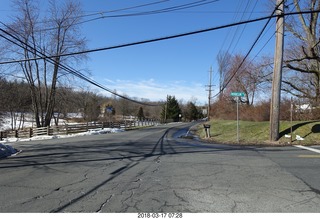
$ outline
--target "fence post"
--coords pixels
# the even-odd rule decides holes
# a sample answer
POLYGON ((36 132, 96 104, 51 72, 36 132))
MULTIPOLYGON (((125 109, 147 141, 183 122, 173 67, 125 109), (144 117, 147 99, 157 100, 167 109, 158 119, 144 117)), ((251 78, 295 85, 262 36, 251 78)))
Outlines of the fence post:
POLYGON ((29 128, 29 138, 32 138, 32 128, 29 128))
POLYGON ((68 124, 65 124, 66 130, 66 135, 68 135, 68 124))
POLYGON ((0 141, 2 141, 3 136, 3 132, 1 130, 0 132, 0 141))
POLYGON ((50 133, 50 127, 49 126, 45 127, 48 129, 46 130, 47 132, 48 137, 50 133))

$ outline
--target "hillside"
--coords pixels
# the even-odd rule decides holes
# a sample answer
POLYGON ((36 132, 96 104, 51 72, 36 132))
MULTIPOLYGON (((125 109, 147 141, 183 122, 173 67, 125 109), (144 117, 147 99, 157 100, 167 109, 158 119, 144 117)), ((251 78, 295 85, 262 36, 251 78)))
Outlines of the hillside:
MULTIPOLYGON (((290 144, 290 131, 291 123, 287 121, 280 121, 280 140, 276 144, 269 141, 269 122, 261 122, 243 121, 239 121, 239 143, 243 145, 246 144, 271 145, 269 144, 278 145, 286 145, 290 144)), ((197 134, 203 139, 207 141, 214 142, 232 144, 237 144, 237 122, 232 120, 213 120, 207 123, 211 125, 210 130, 210 139, 205 139, 205 132, 202 124, 198 126, 198 130, 197 134)), ((292 121, 293 140, 292 144, 311 145, 320 144, 320 121, 292 121), (296 140, 300 136, 305 140, 296 140)))

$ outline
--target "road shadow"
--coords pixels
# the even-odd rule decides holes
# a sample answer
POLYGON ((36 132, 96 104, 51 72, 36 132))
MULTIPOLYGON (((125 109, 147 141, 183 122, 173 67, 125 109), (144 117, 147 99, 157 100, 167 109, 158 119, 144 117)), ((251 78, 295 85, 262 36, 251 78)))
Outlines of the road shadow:
POLYGON ((311 130, 313 134, 314 133, 320 133, 320 124, 317 124, 313 126, 311 130))
POLYGON ((154 146, 151 152, 144 155, 145 157, 149 157, 153 156, 157 148, 159 148, 160 145, 161 156, 162 155, 166 154, 165 150, 164 149, 164 140, 170 130, 170 129, 171 128, 167 129, 163 135, 162 135, 154 146))
POLYGON ((315 124, 311 129, 311 131, 307 134, 304 136, 302 137, 305 138, 311 134, 315 134, 320 133, 320 124, 315 124))
MULTIPOLYGON (((312 121, 304 122, 297 124, 293 125, 292 128, 292 132, 293 132, 299 128, 305 125, 312 123, 319 122, 319 120, 315 121, 312 121)), ((291 134, 291 127, 288 128, 284 130, 279 133, 279 138, 281 138, 286 135, 289 134, 291 134)), ((311 132, 305 136, 303 137, 306 137, 312 133, 320 133, 320 125, 316 124, 314 127, 316 128, 312 128, 311 132), (314 129, 314 131, 318 130, 318 132, 313 132, 314 129)))
POLYGON ((134 141, 130 140, 126 140, 114 142, 108 142, 106 139, 89 142, 82 142, 81 146, 79 142, 57 143, 46 146, 39 144, 33 144, 28 147, 23 154, 0 162, 0 171, 8 170, 13 172, 17 168, 24 168, 29 167, 37 169, 43 169, 48 171, 58 165, 62 166, 69 165, 74 168, 75 166, 79 169, 82 164, 86 166, 90 165, 95 166, 96 161, 105 164, 109 162, 127 161, 125 163, 119 162, 118 168, 110 172, 106 179, 96 183, 86 191, 81 194, 51 210, 52 213, 58 212, 62 212, 72 205, 95 192, 100 188, 107 185, 113 180, 132 169, 140 163, 150 158, 154 157, 155 162, 162 156, 166 156, 184 154, 206 153, 210 154, 219 152, 223 152, 231 150, 244 150, 243 148, 237 147, 228 147, 224 146, 203 144, 198 142, 196 143, 192 141, 188 143, 184 141, 180 142, 180 140, 171 138, 178 129, 179 128, 168 128, 160 135, 152 135, 157 137, 153 140, 147 141, 143 138, 134 141))

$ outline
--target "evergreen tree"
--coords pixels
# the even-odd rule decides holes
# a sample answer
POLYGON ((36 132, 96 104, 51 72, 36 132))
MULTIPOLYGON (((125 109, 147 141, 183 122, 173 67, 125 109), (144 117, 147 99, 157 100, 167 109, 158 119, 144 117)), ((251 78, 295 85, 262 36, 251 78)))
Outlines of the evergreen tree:
POLYGON ((187 105, 187 107, 185 115, 186 120, 190 121, 195 120, 197 120, 201 118, 202 117, 201 113, 198 109, 193 102, 189 102, 187 105))
POLYGON ((163 120, 176 122, 180 120, 179 115, 181 114, 181 110, 178 102, 174 96, 167 96, 167 101, 165 105, 163 107, 162 114, 161 112, 161 117, 163 120))
POLYGON ((144 108, 140 107, 137 115, 139 121, 140 119, 140 121, 144 120, 145 116, 144 115, 143 109, 144 108))

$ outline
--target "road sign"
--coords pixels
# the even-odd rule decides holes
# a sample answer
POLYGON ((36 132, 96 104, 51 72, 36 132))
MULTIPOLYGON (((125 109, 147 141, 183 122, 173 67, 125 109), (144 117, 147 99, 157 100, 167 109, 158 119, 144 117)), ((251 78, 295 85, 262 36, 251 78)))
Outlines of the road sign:
POLYGON ((239 144, 239 101, 240 97, 244 97, 245 95, 245 93, 243 92, 232 92, 231 91, 230 96, 235 97, 237 97, 237 141, 239 144))
POLYGON ((244 97, 245 95, 245 93, 243 92, 231 92, 230 96, 235 97, 244 97))

